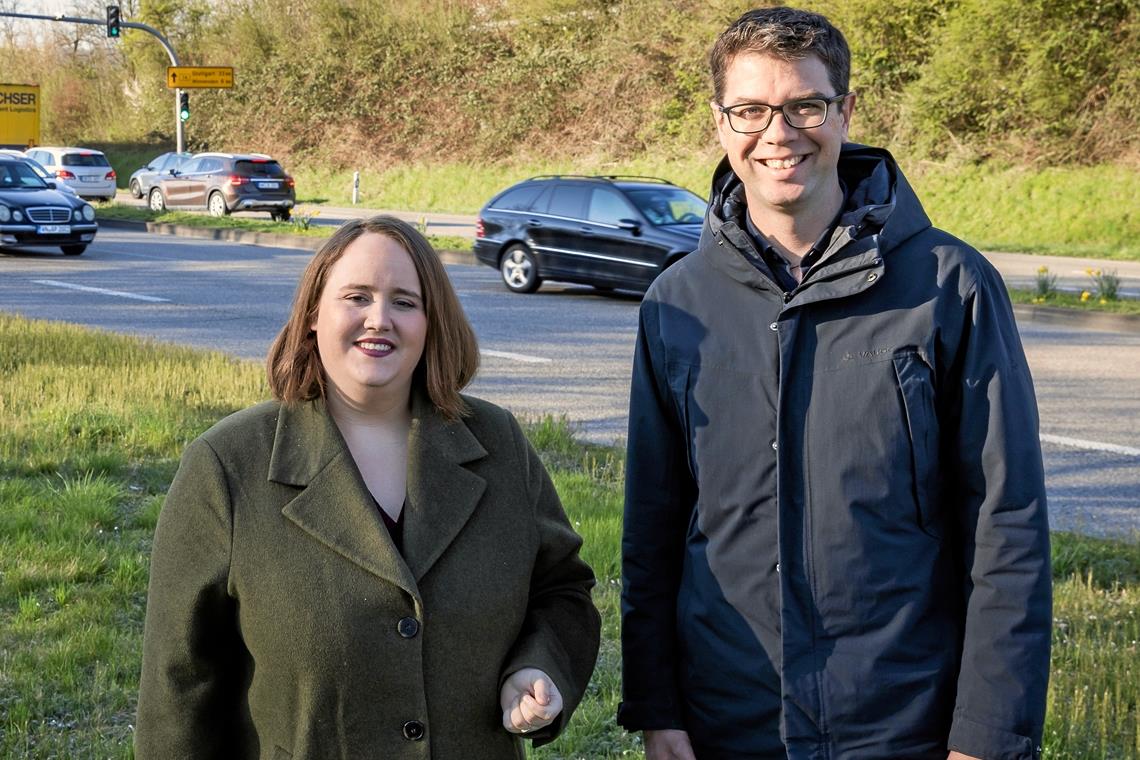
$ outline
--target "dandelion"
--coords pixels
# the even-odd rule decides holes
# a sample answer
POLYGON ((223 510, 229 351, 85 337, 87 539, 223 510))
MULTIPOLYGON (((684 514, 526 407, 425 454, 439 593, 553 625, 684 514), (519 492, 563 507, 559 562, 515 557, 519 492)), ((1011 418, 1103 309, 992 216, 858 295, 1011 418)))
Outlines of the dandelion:
POLYGON ((1087 302, 1091 298, 1091 294, 1088 290, 1083 290, 1080 296, 1080 300, 1083 302, 1087 302))

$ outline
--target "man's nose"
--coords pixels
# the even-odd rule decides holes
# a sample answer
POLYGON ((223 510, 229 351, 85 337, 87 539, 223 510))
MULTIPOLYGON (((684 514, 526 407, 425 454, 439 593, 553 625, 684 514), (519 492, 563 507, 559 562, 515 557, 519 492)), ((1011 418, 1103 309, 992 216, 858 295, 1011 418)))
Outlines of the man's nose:
POLYGON ((778 110, 773 113, 769 124, 761 134, 762 138, 766 141, 771 142, 785 142, 793 138, 798 131, 788 124, 783 110, 778 110))

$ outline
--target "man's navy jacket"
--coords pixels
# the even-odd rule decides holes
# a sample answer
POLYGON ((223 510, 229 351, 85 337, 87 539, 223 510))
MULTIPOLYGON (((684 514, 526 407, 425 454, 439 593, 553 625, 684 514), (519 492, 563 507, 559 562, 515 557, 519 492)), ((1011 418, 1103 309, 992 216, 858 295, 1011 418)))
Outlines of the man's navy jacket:
POLYGON ((703 760, 710 758, 945 758, 948 747, 989 760, 1035 758, 1041 740, 1049 663, 1051 594, 1047 517, 1035 395, 1006 292, 999 275, 977 251, 933 226, 887 152, 848 144, 838 164, 848 201, 828 250, 793 291, 783 292, 743 227, 744 199, 740 181, 722 161, 699 249, 661 275, 642 301, 631 392, 623 556, 623 699, 618 720, 629 729, 685 728, 703 760))

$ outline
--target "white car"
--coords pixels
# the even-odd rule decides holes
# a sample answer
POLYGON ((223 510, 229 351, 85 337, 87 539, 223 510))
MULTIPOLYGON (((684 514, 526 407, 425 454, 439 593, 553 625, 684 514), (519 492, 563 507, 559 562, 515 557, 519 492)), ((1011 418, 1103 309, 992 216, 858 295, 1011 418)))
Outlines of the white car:
POLYGON ((14 158, 23 162, 32 168, 35 173, 48 184, 64 194, 74 196, 78 194, 68 185, 58 182, 54 173, 49 172, 45 169, 36 161, 27 157, 23 151, 8 149, 0 149, 0 158, 14 158))
POLYGON ((116 175, 103 152, 93 149, 74 147, 36 147, 25 150, 25 155, 37 162, 49 172, 55 175, 56 184, 69 186, 78 195, 83 198, 100 198, 106 201, 112 200, 116 192, 116 175))

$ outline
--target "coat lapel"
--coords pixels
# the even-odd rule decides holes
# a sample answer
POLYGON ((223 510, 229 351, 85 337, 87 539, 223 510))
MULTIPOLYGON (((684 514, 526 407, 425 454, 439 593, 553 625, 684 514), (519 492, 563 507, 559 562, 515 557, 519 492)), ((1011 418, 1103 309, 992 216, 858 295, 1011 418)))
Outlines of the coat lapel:
POLYGON ((487 452, 463 422, 448 422, 441 417, 423 393, 415 393, 413 400, 413 418, 408 451, 408 497, 405 505, 404 528, 404 556, 416 580, 421 580, 456 537, 471 516, 484 492, 486 484, 484 479, 462 466, 486 456, 487 452))
POLYGON ((284 506, 283 515, 326 546, 366 570, 399 586, 418 599, 419 591, 411 572, 397 551, 341 435, 320 400, 291 406, 281 405, 269 471, 269 480, 303 488, 302 492, 284 506))

